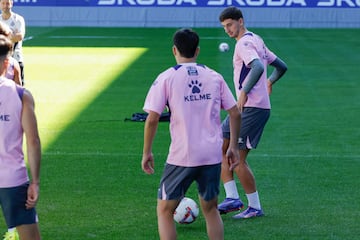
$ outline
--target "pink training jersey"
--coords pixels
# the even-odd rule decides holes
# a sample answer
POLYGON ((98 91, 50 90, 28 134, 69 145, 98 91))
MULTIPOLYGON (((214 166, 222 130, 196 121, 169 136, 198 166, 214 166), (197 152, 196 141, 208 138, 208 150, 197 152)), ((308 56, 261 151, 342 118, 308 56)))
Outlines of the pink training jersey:
POLYGON ((249 78, 249 74, 250 70, 249 65, 254 59, 259 59, 263 63, 264 67, 264 71, 256 85, 252 88, 248 94, 248 99, 244 107, 255 107, 265 109, 269 109, 271 108, 269 96, 267 86, 267 73, 266 69, 268 65, 274 61, 278 57, 268 49, 262 39, 257 35, 251 32, 246 32, 236 43, 235 49, 233 57, 234 77, 234 83, 236 91, 237 98, 239 98, 241 88, 246 85, 249 78))
POLYGON ((22 87, 16 85, 14 81, 1 77, 0 78, 0 188, 5 188, 18 186, 24 184, 29 180, 23 154, 22 146, 23 142, 23 132, 21 122, 22 102, 21 98, 24 90, 22 87))
POLYGON ((229 88, 221 75, 203 65, 192 63, 186 63, 170 68, 159 75, 150 89, 146 98, 144 106, 144 112, 154 111, 161 114, 167 104, 171 112, 170 127, 171 142, 168 156, 167 163, 174 165, 188 167, 217 164, 221 162, 222 154, 221 150, 222 144, 222 135, 220 113, 221 109, 228 110, 237 104, 229 88))

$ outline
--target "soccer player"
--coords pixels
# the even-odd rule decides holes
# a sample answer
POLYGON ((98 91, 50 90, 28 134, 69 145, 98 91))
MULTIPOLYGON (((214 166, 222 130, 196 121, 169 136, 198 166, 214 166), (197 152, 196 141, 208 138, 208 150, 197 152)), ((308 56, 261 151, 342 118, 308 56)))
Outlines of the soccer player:
MULTIPOLYGON (((287 69, 286 64, 272 52, 267 47, 261 37, 252 32, 247 30, 241 10, 232 6, 223 10, 219 17, 220 22, 228 36, 236 40, 236 44, 233 57, 233 64, 234 68, 233 77, 237 99, 237 104, 241 113, 241 126, 239 142, 240 154, 240 163, 234 170, 242 185, 246 194, 248 202, 248 208, 244 211, 232 217, 236 219, 243 218, 249 218, 264 215, 260 202, 259 195, 256 187, 255 178, 250 167, 247 162, 247 157, 251 149, 255 149, 259 143, 264 127, 270 116, 270 100, 269 95, 272 91, 272 87, 277 80, 281 78, 287 69), (272 74, 267 79, 267 65, 274 67, 272 74)), ((221 177, 224 185, 226 196, 225 200, 217 206, 221 214, 242 209, 244 205, 240 199, 234 179, 233 175, 233 171, 229 170, 228 162, 225 157, 225 151, 229 143, 229 138, 231 134, 229 130, 229 121, 227 117, 222 123, 224 141, 223 144, 223 153, 222 172, 221 177)))
POLYGON ((239 111, 232 93, 221 75, 209 68, 196 62, 199 51, 199 35, 190 29, 180 29, 173 35, 173 53, 178 64, 170 68, 160 74, 153 83, 147 95, 144 105, 144 111, 149 113, 145 123, 144 132, 144 141, 142 161, 142 168, 145 173, 150 174, 154 173, 154 158, 152 152, 152 147, 160 116, 166 106, 171 110, 170 126, 171 144, 158 191, 157 214, 160 239, 165 240, 176 239, 176 229, 173 218, 173 214, 179 202, 185 195, 192 182, 197 181, 200 205, 206 220, 207 232, 209 239, 215 239, 219 240, 224 238, 223 222, 217 209, 217 199, 219 191, 222 155, 221 149, 222 145, 221 123, 220 112, 222 108, 228 111, 229 115, 231 137, 229 141, 226 157, 229 162, 229 168, 232 169, 238 164, 239 158, 237 143, 237 137, 241 120, 239 111))
MULTIPOLYGON (((16 59, 14 59, 11 55, 8 60, 8 65, 7 70, 5 76, 7 78, 15 81, 17 84, 22 85, 21 74, 20 66, 16 59)), ((0 22, 0 34, 1 34, 9 38, 10 38, 11 32, 10 28, 7 25, 2 22, 0 22)))
POLYGON ((0 0, 1 13, 0 18, 0 22, 2 22, 9 26, 11 30, 10 38, 14 45, 13 55, 12 55, 18 62, 20 66, 22 85, 24 85, 24 63, 22 47, 22 42, 24 38, 25 34, 25 22, 24 18, 20 15, 12 11, 13 4, 13 0, 0 0))
MULTIPOLYGON (((34 101, 30 92, 17 84, 13 81, 4 77, 6 70, 7 61, 12 49, 12 42, 6 37, 0 34, 0 139, 0 204, 8 229, 16 228, 21 240, 40 240, 40 235, 38 225, 38 219, 35 208, 39 194, 40 172, 41 150, 40 140, 38 132, 36 117, 34 111, 34 101), (24 133, 26 138, 26 144, 29 169, 29 174, 24 160, 23 145, 23 137, 24 133)), ((13 232, 7 232, 4 239, 14 239, 13 232)))

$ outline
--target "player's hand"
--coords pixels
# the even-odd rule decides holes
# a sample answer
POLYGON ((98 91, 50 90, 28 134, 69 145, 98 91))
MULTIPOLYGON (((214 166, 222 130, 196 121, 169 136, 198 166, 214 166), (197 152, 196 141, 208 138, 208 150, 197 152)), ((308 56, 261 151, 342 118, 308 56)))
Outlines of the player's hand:
POLYGON ((243 112, 243 108, 246 102, 247 102, 247 98, 248 98, 246 93, 244 91, 240 91, 240 95, 238 100, 237 103, 238 108, 241 114, 243 112))
POLYGON ((35 207, 37 203, 39 195, 39 184, 37 183, 30 183, 30 184, 27 191, 27 199, 25 205, 27 209, 30 209, 35 207))
POLYGON ((240 161, 240 157, 239 152, 236 148, 228 148, 227 152, 226 153, 226 158, 228 162, 229 166, 229 171, 233 171, 235 167, 239 165, 240 161))
POLYGON ((8 37, 11 41, 12 43, 16 43, 17 42, 16 39, 16 35, 15 34, 17 33, 11 32, 8 36, 8 37))
POLYGON ((269 80, 267 80, 267 82, 268 94, 271 95, 272 91, 272 82, 269 80))
POLYGON ((154 162, 153 155, 152 153, 148 154, 145 154, 144 152, 142 159, 142 168, 145 173, 149 174, 153 174, 154 172, 154 162))

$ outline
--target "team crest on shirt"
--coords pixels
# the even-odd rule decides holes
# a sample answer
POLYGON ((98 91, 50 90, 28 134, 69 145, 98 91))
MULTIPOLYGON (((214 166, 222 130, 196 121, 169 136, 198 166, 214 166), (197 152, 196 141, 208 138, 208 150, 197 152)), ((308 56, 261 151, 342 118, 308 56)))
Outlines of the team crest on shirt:
POLYGON ((188 66, 187 69, 188 75, 191 76, 198 76, 198 72, 196 67, 192 66, 188 66))

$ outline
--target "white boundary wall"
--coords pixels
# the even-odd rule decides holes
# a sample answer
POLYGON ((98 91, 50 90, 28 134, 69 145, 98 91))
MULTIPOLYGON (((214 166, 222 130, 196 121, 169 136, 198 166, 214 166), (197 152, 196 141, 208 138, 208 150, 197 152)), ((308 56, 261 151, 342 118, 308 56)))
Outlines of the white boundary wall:
MULTIPOLYGON (((171 7, 50 7, 14 6, 13 10, 24 16, 27 26, 78 26, 101 27, 219 27, 218 17, 220 12, 225 8, 209 7, 183 7, 179 8, 171 7)), ((261 8, 247 7, 242 9, 247 26, 252 27, 296 28, 360 28, 360 8, 261 8)))

